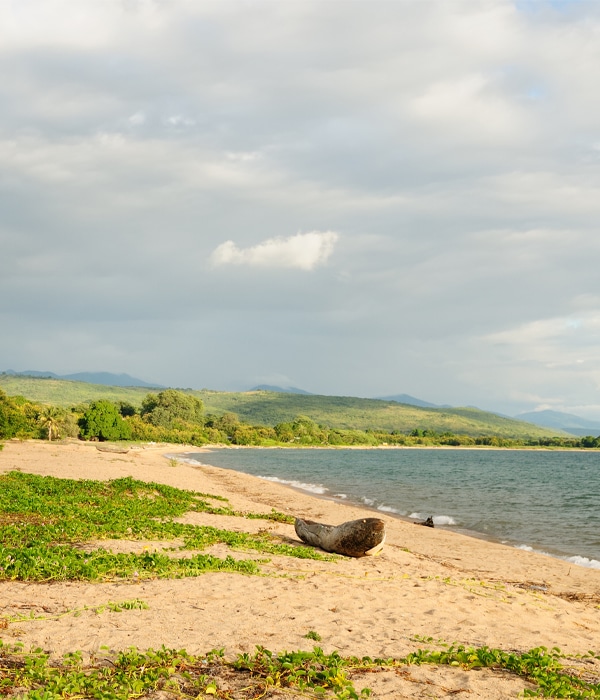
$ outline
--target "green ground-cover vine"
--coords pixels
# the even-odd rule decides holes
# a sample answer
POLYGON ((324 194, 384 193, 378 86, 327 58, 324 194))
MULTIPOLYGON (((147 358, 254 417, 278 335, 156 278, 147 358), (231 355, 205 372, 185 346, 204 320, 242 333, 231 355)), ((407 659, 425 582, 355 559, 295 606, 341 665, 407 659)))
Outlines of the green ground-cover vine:
MULTIPOLYGON (((181 523, 174 520, 191 511, 206 511, 219 515, 243 515, 287 522, 289 517, 275 511, 267 515, 235 513, 224 498, 126 478, 107 482, 60 479, 15 472, 0 475, 0 580, 104 580, 194 576, 214 570, 259 573, 260 562, 198 554, 179 559, 164 553, 119 554, 102 549, 85 549, 86 542, 108 539, 183 541, 182 549, 199 550, 216 543, 268 553, 327 558, 312 549, 281 544, 264 531, 255 535, 181 523)), ((98 697, 117 700, 148 695, 160 690, 176 697, 258 698, 273 688, 289 689, 315 696, 331 695, 344 700, 369 696, 368 688, 358 692, 353 681, 355 674, 425 663, 465 668, 501 668, 535 684, 536 689, 524 689, 524 695, 563 698, 600 698, 596 651, 588 654, 595 676, 583 672, 584 665, 561 655, 560 650, 541 647, 522 653, 439 644, 440 650, 418 649, 402 659, 375 659, 327 655, 321 650, 273 653, 259 646, 254 654, 243 654, 228 662, 223 653, 213 652, 198 658, 181 651, 167 650, 140 652, 134 649, 84 663, 79 652, 68 653, 60 663, 52 663, 40 649, 25 653, 20 645, 8 646, 0 642, 0 694, 40 700, 98 697)), ((107 604, 107 610, 114 612, 145 607, 139 600, 107 604)), ((317 641, 320 635, 313 631, 306 636, 317 641)))
MULTIPOLYGON (((460 645, 434 651, 422 649, 408 655, 403 661, 409 664, 432 664, 458 666, 466 669, 485 668, 497 668, 507 670, 536 684, 537 690, 525 689, 523 695, 531 697, 537 696, 559 698, 591 698, 600 697, 600 684, 598 677, 591 681, 580 676, 581 668, 567 667, 561 662, 565 659, 558 648, 548 649, 542 646, 523 653, 509 652, 486 647, 470 648, 460 645)), ((590 658, 600 659, 600 655, 591 651, 586 655, 590 658)))
MULTIPOLYGON (((224 559, 200 553, 184 558, 176 558, 160 552, 114 553, 102 548, 91 549, 84 547, 87 542, 115 539, 169 541, 179 539, 183 541, 181 549, 200 550, 217 543, 224 543, 233 548, 305 558, 327 558, 312 548, 291 546, 276 540, 267 532, 253 534, 234 532, 214 527, 185 524, 174 520, 190 511, 207 512, 218 515, 238 515, 222 497, 188 491, 156 483, 138 481, 128 477, 106 482, 45 477, 15 471, 0 475, 0 579, 47 581, 58 580, 107 580, 119 578, 132 579, 196 576, 206 571, 222 570, 253 574, 259 572, 259 565, 252 561, 239 561, 229 556, 224 559)), ((273 511, 263 517, 273 520, 288 517, 273 511)))
POLYGON ((98 615, 108 612, 119 613, 128 610, 145 610, 149 608, 148 604, 144 601, 138 598, 119 602, 109 601, 96 607, 85 606, 69 610, 55 614, 38 614, 32 611, 27 615, 21 614, 6 616, 0 619, 0 624, 3 623, 5 627, 10 623, 28 622, 32 621, 56 619, 71 615, 77 617, 86 611, 90 611, 98 615))
POLYGON ((31 700, 47 700, 77 698, 99 698, 119 700, 145 696, 158 691, 177 697, 260 698, 270 689, 292 689, 313 697, 327 695, 346 700, 356 700, 371 694, 368 688, 358 693, 347 673, 357 664, 334 653, 327 656, 319 647, 310 652, 297 651, 275 654, 259 646, 254 654, 239 655, 234 661, 227 661, 222 650, 215 650, 204 656, 193 656, 182 650, 159 649, 140 652, 133 647, 114 656, 84 662, 79 652, 66 654, 60 664, 50 664, 48 656, 40 648, 24 654, 19 646, 4 645, 0 641, 0 694, 10 695, 14 689, 16 695, 31 700))
MULTIPOLYGON (((421 649, 401 659, 379 659, 340 656, 337 652, 326 654, 318 646, 312 650, 275 653, 258 646, 253 654, 240 654, 233 660, 226 660, 224 650, 214 650, 203 656, 194 656, 183 650, 158 649, 141 652, 134 648, 84 662, 81 652, 67 653, 59 663, 51 663, 47 654, 38 648, 25 654, 21 645, 9 645, 0 642, 0 694, 38 700, 85 698, 121 699, 148 696, 160 691, 167 697, 213 697, 227 700, 264 697, 270 689, 287 689, 311 697, 331 697, 354 700, 371 695, 369 688, 357 690, 354 679, 366 671, 375 672, 418 664, 429 664, 458 666, 465 670, 484 667, 505 670, 537 685, 536 689, 524 689, 524 696, 582 699, 600 697, 600 686, 579 676, 576 670, 561 665, 564 658, 558 649, 548 650, 542 646, 520 654, 486 647, 472 648, 458 646, 439 651, 421 649)), ((598 659, 591 651, 588 656, 598 659)))

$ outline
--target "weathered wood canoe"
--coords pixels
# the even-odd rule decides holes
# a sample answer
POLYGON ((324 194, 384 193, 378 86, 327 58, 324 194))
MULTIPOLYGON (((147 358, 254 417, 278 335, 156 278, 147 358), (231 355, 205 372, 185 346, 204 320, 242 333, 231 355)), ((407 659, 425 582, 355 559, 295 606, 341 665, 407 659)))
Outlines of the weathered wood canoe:
POLYGON ((384 521, 377 518, 366 518, 352 521, 348 521, 337 526, 329 525, 299 518, 295 518, 295 532, 304 543, 318 547, 328 552, 354 557, 372 556, 378 554, 382 549, 384 545, 386 534, 384 521))

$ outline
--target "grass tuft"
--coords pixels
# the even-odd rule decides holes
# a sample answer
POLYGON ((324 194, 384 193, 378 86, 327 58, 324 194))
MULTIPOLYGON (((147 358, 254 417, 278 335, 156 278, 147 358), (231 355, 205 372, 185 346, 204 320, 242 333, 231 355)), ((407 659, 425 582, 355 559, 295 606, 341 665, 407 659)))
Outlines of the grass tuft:
MULTIPOLYGON (((524 696, 582 699, 600 697, 600 686, 597 681, 586 680, 575 668, 562 666, 560 650, 540 647, 520 654, 482 647, 478 648, 450 647, 443 651, 419 650, 401 659, 377 659, 340 656, 337 652, 326 654, 317 646, 311 652, 299 651, 275 653, 259 646, 253 654, 240 654, 232 661, 226 660, 224 649, 214 650, 203 656, 192 656, 184 650, 160 649, 141 652, 134 648, 101 658, 93 657, 85 664, 81 652, 67 653, 59 663, 49 663, 49 655, 39 648, 24 654, 22 644, 8 645, 0 641, 0 694, 10 696, 14 688, 20 697, 36 700, 53 700, 97 697, 109 700, 124 700, 132 697, 153 696, 162 692, 174 697, 202 697, 208 695, 224 700, 267 697, 270 691, 298 692, 308 697, 334 697, 343 700, 359 700, 372 694, 370 689, 357 690, 352 677, 366 672, 374 673, 416 664, 428 664, 458 666, 467 671, 479 668, 502 669, 535 684, 537 689, 524 689, 524 696)), ((587 657, 597 660, 600 655, 590 652, 587 657)))
POLYGON ((0 476, 0 580, 51 581, 83 580, 92 581, 125 580, 136 581, 151 578, 177 578, 200 575, 208 571, 228 571, 246 574, 260 573, 259 563, 248 560, 237 560, 230 556, 223 559, 199 552, 188 558, 175 558, 159 552, 115 553, 101 547, 89 551, 86 543, 115 539, 169 541, 181 538, 185 550, 202 550, 216 543, 223 543, 232 548, 269 554, 328 560, 333 558, 312 548, 282 543, 268 533, 247 534, 211 527, 178 523, 174 520, 190 511, 207 512, 217 515, 237 515, 222 497, 178 489, 162 484, 138 481, 127 477, 107 482, 46 477, 14 471, 0 476), (210 501, 223 502, 218 506, 212 505, 210 501))

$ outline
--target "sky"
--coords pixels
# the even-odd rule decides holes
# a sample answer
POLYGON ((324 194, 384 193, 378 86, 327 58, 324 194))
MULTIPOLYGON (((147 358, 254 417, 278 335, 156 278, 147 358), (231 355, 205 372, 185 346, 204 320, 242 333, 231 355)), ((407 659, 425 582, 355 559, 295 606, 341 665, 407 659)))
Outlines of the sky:
POLYGON ((0 369, 127 373, 147 381, 180 388, 242 390, 261 384, 298 387, 313 393, 373 397, 406 393, 434 403, 473 406, 506 414, 550 408, 600 420, 600 2, 577 0, 28 0, 2 0, 0 12, 0 369))

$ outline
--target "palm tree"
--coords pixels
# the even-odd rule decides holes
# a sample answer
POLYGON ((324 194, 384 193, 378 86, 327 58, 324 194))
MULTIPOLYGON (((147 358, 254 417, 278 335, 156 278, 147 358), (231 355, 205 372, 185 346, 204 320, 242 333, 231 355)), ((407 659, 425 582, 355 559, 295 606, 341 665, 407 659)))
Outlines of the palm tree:
POLYGON ((45 406, 41 411, 38 417, 38 421, 44 430, 47 430, 48 440, 51 441, 53 437, 58 437, 60 425, 60 420, 63 416, 61 409, 55 406, 45 406))

